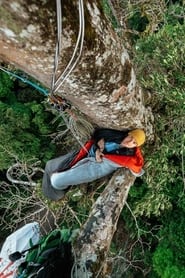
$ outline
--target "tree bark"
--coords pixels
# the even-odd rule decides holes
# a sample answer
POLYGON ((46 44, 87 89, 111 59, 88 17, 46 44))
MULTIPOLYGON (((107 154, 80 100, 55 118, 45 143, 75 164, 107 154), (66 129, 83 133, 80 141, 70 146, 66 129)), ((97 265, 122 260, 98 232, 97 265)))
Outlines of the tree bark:
POLYGON ((117 226, 117 222, 121 211, 126 201, 130 187, 134 183, 135 177, 131 174, 129 170, 125 169, 120 169, 114 174, 105 189, 96 201, 93 206, 90 214, 87 221, 82 228, 80 234, 77 239, 74 246, 76 262, 75 261, 73 276, 82 278, 89 277, 95 277, 98 273, 98 277, 106 277, 106 259, 107 255, 111 242, 113 236, 117 226))

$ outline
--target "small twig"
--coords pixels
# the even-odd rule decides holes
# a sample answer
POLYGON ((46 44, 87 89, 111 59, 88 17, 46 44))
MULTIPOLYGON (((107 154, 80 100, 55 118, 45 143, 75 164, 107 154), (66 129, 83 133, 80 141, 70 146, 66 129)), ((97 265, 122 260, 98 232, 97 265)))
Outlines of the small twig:
POLYGON ((76 214, 71 207, 67 204, 66 205, 66 206, 71 213, 75 218, 81 227, 82 224, 78 218, 76 214))

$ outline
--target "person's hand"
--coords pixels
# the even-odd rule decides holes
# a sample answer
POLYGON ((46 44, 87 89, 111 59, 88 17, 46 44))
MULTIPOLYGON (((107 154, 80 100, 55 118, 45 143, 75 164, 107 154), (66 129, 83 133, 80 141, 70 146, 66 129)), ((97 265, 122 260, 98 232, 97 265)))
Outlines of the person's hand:
POLYGON ((101 149, 97 149, 95 155, 95 156, 97 162, 102 162, 102 161, 104 154, 99 150, 101 149))
POLYGON ((105 144, 105 142, 103 138, 99 140, 97 144, 101 152, 103 152, 105 144))

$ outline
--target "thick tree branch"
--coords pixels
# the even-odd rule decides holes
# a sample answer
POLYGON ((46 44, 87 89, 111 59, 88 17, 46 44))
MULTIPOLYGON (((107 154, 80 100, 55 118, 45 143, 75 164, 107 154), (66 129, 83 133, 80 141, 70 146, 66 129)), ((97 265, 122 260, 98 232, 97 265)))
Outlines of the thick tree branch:
MULTIPOLYGON (((113 176, 105 189, 94 204, 91 212, 75 243, 74 247, 77 267, 74 267, 74 277, 79 277, 83 278, 88 277, 96 277, 97 273, 100 272, 105 275, 104 270, 105 262, 106 258, 111 242, 113 236, 117 226, 117 222, 120 215, 122 209, 126 201, 130 187, 134 183, 135 177, 131 174, 129 170, 125 169, 119 169, 113 176)), ((100 277, 106 277, 104 276, 97 276, 100 277)))

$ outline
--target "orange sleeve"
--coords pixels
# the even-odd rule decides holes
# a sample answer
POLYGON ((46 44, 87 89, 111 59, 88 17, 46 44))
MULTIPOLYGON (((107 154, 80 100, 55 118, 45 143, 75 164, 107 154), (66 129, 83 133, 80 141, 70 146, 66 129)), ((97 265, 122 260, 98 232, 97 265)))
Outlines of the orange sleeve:
POLYGON ((137 146, 134 156, 114 155, 116 154, 105 154, 104 157, 111 160, 112 161, 120 165, 121 166, 131 169, 133 172, 138 173, 141 171, 144 164, 144 160, 140 149, 137 146))

